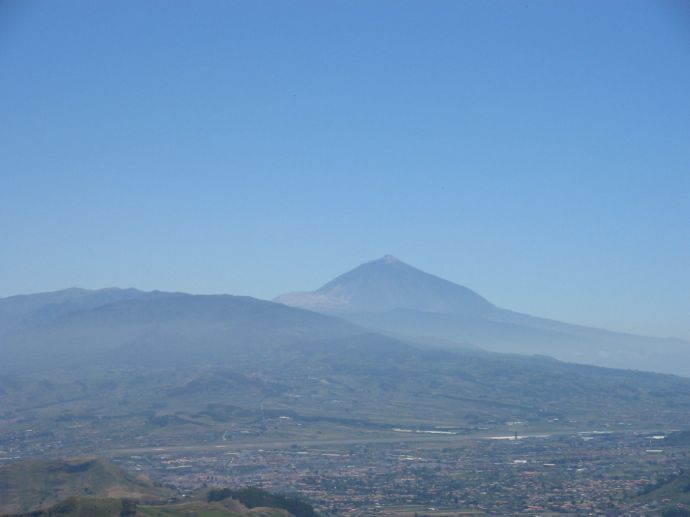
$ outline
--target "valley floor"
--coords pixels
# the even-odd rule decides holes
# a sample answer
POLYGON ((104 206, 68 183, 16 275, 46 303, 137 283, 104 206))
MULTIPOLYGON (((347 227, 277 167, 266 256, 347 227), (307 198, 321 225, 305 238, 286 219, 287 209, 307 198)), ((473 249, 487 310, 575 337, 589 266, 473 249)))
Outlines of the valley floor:
POLYGON ((326 442, 320 445, 314 442, 247 444, 218 444, 214 446, 187 448, 163 448, 115 453, 113 460, 129 470, 147 473, 153 478, 191 492, 201 486, 257 486, 277 492, 298 492, 306 496, 327 515, 372 516, 411 516, 510 515, 519 514, 542 515, 655 515, 663 506, 663 502, 643 502, 635 498, 637 494, 660 479, 678 472, 690 461, 690 447, 678 446, 666 447, 658 434, 636 431, 587 431, 536 436, 504 435, 497 439, 476 436, 460 440, 445 437, 403 438, 398 441, 371 443, 326 442))

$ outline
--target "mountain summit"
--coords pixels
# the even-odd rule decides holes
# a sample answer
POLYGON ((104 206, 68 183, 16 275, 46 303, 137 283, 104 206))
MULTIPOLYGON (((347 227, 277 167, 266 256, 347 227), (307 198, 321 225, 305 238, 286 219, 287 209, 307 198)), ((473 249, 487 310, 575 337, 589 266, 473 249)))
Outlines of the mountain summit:
POLYGON ((405 309, 446 314, 484 314, 494 310, 494 306, 478 294, 467 288, 414 268, 391 255, 365 263, 346 273, 342 274, 315 291, 290 293, 277 297, 275 301, 288 305, 315 310, 346 312, 379 312, 397 309, 405 309))
POLYGON ((327 283, 316 291, 290 293, 278 297, 274 301, 296 307, 324 313, 335 314, 355 324, 420 343, 456 347, 477 347, 496 352, 548 355, 564 361, 620 368, 629 368, 690 375, 687 358, 690 353, 690 345, 687 341, 630 335, 536 317, 497 307, 471 289, 422 271, 405 263, 389 254, 381 258, 361 265, 327 283))

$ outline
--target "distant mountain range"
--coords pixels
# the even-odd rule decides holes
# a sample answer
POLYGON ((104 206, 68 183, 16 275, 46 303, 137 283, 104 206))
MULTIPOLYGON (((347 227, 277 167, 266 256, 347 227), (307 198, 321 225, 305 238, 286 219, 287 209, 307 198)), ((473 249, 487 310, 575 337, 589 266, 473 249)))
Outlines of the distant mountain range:
POLYGON ((235 361, 238 354, 290 345, 294 342, 340 338, 365 332, 353 324, 340 319, 253 298, 227 295, 197 295, 112 289, 96 290, 69 289, 64 291, 0 299, 0 349, 3 355, 0 372, 28 372, 60 367, 77 367, 96 363, 114 365, 164 366, 197 364, 221 364, 235 361))
POLYGON ((91 290, 76 288, 71 288, 58 291, 25 295, 18 295, 0 299, 0 336, 10 331, 49 323, 58 319, 62 316, 77 312, 84 311, 112 303, 130 300, 154 299, 170 295, 156 291, 147 293, 132 288, 128 289, 110 288, 95 290, 91 290))
POLYGON ((372 331, 385 334, 408 343, 458 350, 484 350, 494 352, 549 356, 563 361, 617 368, 642 370, 690 376, 690 342, 678 339, 637 336, 539 318, 500 308, 470 289, 424 272, 389 256, 366 263, 332 280, 316 291, 284 294, 272 302, 227 295, 195 295, 115 288, 91 290, 73 288, 55 292, 13 296, 0 300, 0 345, 3 355, 0 371, 18 368, 22 371, 79 360, 91 360, 170 363, 181 360, 216 361, 227 357, 228 351, 264 345, 288 345, 297 340, 337 339, 372 331))
MULTIPOLYGON (((502 335, 492 329, 499 325, 509 345, 517 337, 542 336, 543 351, 561 350, 564 334, 578 344, 607 333, 574 327, 520 315, 497 308, 473 292, 388 258, 365 265, 332 285, 323 295, 337 291, 341 306, 364 307, 370 312, 342 310, 326 314, 248 297, 136 291, 132 289, 74 290, 13 297, 0 300, 0 415, 7 434, 33 428, 33 439, 68 428, 75 421, 89 421, 96 436, 107 435, 113 443, 125 443, 136 435, 156 444, 163 434, 174 439, 198 439, 198 429, 221 437, 228 422, 254 429, 272 415, 289 416, 297 434, 320 423, 342 427, 346 434, 364 429, 390 433, 400 426, 457 425, 466 431, 514 420, 608 425, 612 422, 672 426, 686 422, 690 403, 690 378, 564 363, 547 357, 494 353, 471 347, 468 343, 486 345, 465 334, 450 334, 450 330, 471 328, 479 336, 502 335), (386 318, 398 318, 387 334, 371 329, 386 318), (370 317, 367 329, 352 322, 370 317), (386 311, 375 312, 373 302, 386 306, 386 311), (415 299, 421 299, 425 310, 415 309, 415 299)), ((676 370, 687 372, 685 356, 676 370)))
POLYGON ((390 254, 380 259, 368 262, 334 279, 315 291, 290 293, 276 297, 275 302, 341 317, 359 325, 417 342, 463 348, 479 347, 491 351, 510 353, 547 355, 564 361, 618 368, 648 370, 690 376, 690 342, 671 338, 644 337, 539 318, 497 307, 472 290, 422 271, 402 262, 390 254))

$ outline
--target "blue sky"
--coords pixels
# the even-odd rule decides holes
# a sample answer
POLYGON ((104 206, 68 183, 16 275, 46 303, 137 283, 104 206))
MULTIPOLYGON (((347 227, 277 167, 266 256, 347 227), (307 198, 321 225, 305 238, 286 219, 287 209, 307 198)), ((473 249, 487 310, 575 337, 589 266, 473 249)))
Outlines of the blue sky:
POLYGON ((269 298, 285 291, 314 288, 357 264, 390 253, 415 266, 473 288, 500 306, 563 320, 649 334, 690 336, 690 5, 686 1, 366 1, 304 2, 262 1, 65 1, 3 0, 0 11, 0 296, 69 287, 133 286, 148 289, 235 293, 269 298))

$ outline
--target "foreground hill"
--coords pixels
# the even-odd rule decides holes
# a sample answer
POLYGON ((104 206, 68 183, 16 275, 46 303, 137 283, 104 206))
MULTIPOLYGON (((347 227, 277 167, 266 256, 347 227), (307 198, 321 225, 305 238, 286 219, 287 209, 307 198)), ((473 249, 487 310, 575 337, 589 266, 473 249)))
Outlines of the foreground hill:
POLYGON ((66 499, 48 508, 25 513, 12 515, 8 514, 7 517, 293 517, 290 513, 283 509, 266 507, 248 508, 236 501, 210 502, 196 500, 178 503, 156 504, 141 504, 130 498, 113 498, 86 496, 74 496, 66 499))
POLYGON ((3 465, 0 469, 0 514, 28 512, 51 506, 69 497, 87 495, 112 498, 121 498, 125 497, 148 500, 158 500, 170 497, 171 491, 155 486, 146 479, 136 477, 99 458, 93 457, 53 460, 31 460, 3 465))
POLYGON ((690 343, 682 340, 638 336, 565 323, 531 316, 497 307, 470 289, 426 273, 387 255, 383 258, 366 263, 334 279, 315 291, 285 294, 275 299, 279 303, 340 316, 357 324, 417 341, 463 347, 474 346, 498 352, 547 355, 565 361, 610 367, 655 371, 690 376, 690 343))
MULTIPOLYGON (((136 510, 136 505, 132 503, 129 499, 122 499, 88 496, 72 496, 47 508, 19 514, 15 514, 11 517, 55 517, 59 516, 66 517, 136 517, 141 514, 136 510)), ((13 514, 4 514, 8 516, 13 514)))
POLYGON ((680 473, 667 479, 660 480, 656 485, 650 487, 642 494, 637 497, 635 501, 648 504, 652 503, 663 509, 662 515, 675 516, 685 516, 690 515, 690 472, 680 472, 680 473))
POLYGON ((309 504, 297 499, 269 493, 258 489, 222 490, 192 494, 179 502, 173 490, 154 485, 149 479, 134 476, 101 458, 92 457, 48 460, 26 460, 9 463, 0 467, 0 515, 11 515, 25 517, 142 517, 146 516, 157 517, 179 516, 192 517, 234 517, 247 516, 280 517, 312 517, 316 515, 309 504), (294 514, 287 510, 295 508, 294 514))

